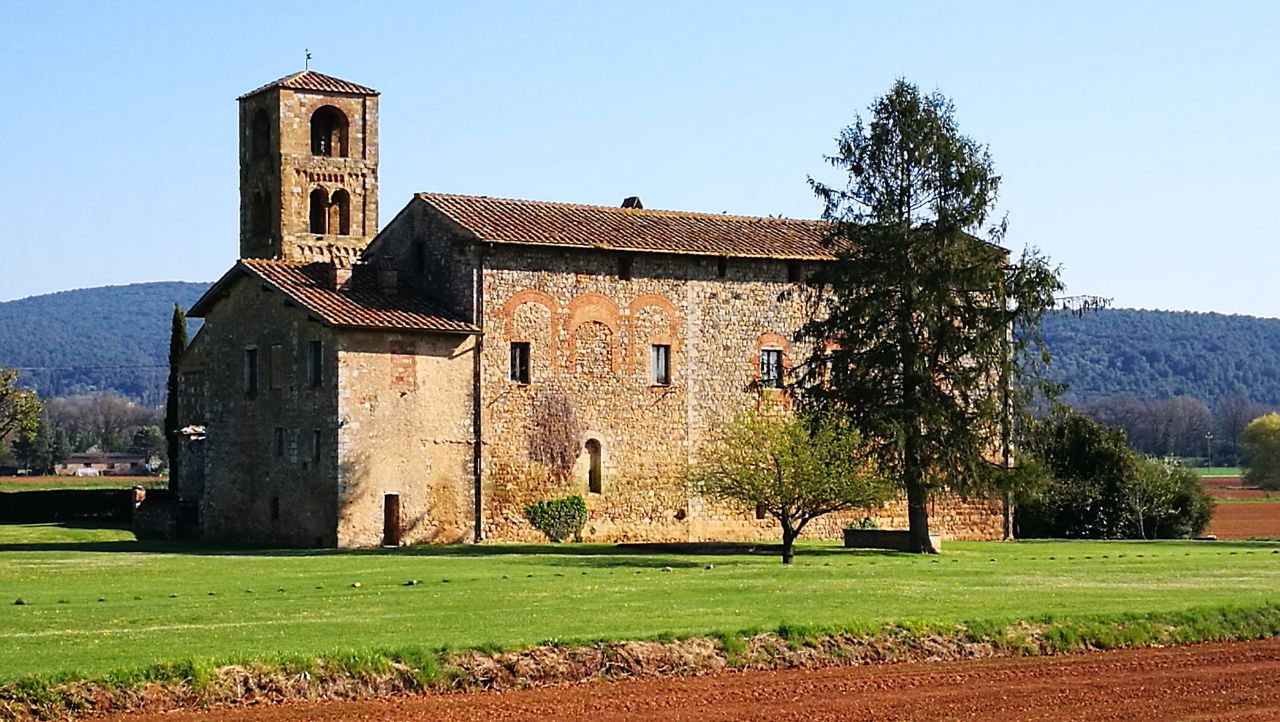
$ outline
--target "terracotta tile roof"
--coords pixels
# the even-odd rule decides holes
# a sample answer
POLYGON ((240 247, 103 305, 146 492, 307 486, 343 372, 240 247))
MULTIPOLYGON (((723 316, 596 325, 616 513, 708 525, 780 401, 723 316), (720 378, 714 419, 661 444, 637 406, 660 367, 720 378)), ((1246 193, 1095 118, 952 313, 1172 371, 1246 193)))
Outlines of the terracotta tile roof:
POLYGON ((744 257, 825 260, 834 256, 820 244, 827 226, 822 221, 769 218, 571 204, 422 192, 416 196, 484 241, 652 252, 744 257))
POLYGON ((375 282, 355 276, 338 291, 330 286, 331 264, 322 262, 306 263, 260 259, 240 259, 237 264, 194 305, 188 315, 204 318, 230 282, 239 274, 246 273, 258 279, 312 314, 322 322, 333 327, 456 333, 479 333, 474 326, 458 318, 419 292, 401 285, 395 294, 387 294, 378 289, 375 282))
POLYGON ((379 91, 374 89, 313 71, 307 70, 297 72, 271 82, 242 95, 237 99, 243 99, 273 88, 279 87, 297 90, 303 90, 364 95, 379 95, 379 91))

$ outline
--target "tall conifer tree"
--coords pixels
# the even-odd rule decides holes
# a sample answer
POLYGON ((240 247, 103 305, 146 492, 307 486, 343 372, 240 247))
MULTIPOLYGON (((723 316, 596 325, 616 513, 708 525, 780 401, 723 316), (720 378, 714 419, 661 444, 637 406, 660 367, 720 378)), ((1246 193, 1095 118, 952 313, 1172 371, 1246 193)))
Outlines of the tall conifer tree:
POLYGON ((181 307, 175 304, 173 310, 168 361, 169 365, 166 406, 165 433, 167 444, 169 468, 169 486, 172 491, 177 492, 181 445, 178 413, 179 365, 188 344, 186 319, 181 307))
POLYGON ((1038 323, 1062 287, 1055 270, 1032 250, 1014 262, 997 243, 1003 238, 1004 222, 985 232, 990 242, 978 238, 996 201, 999 184, 987 148, 958 132, 952 103, 940 93, 925 94, 901 79, 871 106, 868 125, 858 118, 838 136, 838 153, 827 160, 848 178, 842 188, 811 180, 812 189, 825 204, 824 218, 833 224, 827 242, 838 259, 814 275, 822 310, 799 333, 815 348, 804 378, 808 402, 844 414, 875 450, 881 470, 897 479, 907 495, 912 550, 934 552, 929 540, 928 503, 933 492, 942 488, 958 493, 991 489, 1003 456, 1007 461, 1011 420, 1023 410, 1026 394, 1048 357, 1039 341, 1038 323))

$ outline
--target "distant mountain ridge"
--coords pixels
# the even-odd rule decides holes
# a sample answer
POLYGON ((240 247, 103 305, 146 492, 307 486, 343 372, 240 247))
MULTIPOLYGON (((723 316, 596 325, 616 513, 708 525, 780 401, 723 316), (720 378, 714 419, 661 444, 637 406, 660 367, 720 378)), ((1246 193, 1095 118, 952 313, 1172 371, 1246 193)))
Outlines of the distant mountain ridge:
POLYGON ((1109 309, 1077 316, 1056 313, 1045 320, 1041 330, 1053 357, 1049 375, 1067 385, 1066 402, 1086 402, 1113 395, 1131 395, 1147 401, 1183 395, 1195 397, 1212 406, 1236 393, 1263 404, 1280 406, 1280 319, 1214 313, 1109 309))
MULTIPOLYGON (((1055 314, 1045 319, 1042 331, 1054 358, 1049 372, 1054 379, 1067 385, 1066 400, 1078 404, 1114 395, 1131 395, 1147 401, 1181 395, 1195 396, 1211 406, 1236 393, 1261 403, 1280 406, 1280 320, 1212 313, 1109 309, 1078 316, 1055 314)), ((158 282, 74 290, 0 303, 0 366, 37 369, 23 372, 23 379, 47 397, 109 388, 151 404, 163 399, 171 309, 174 302, 188 309, 211 283, 158 282)))
POLYGON ((206 283, 154 282, 66 291, 0 303, 0 366, 23 368, 22 381, 34 387, 45 397, 112 389, 148 404, 161 403, 164 393, 172 309, 175 303, 187 310, 211 284, 206 283))

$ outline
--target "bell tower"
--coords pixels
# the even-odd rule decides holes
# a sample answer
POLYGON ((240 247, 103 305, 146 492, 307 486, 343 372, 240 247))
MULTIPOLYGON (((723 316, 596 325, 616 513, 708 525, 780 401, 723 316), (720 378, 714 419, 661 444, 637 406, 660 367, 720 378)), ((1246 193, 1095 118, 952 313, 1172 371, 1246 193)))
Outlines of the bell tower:
POLYGON ((289 75, 239 97, 240 222, 240 258, 273 258, 301 262, 355 258, 377 232, 378 211, 378 91, 309 70, 289 75))

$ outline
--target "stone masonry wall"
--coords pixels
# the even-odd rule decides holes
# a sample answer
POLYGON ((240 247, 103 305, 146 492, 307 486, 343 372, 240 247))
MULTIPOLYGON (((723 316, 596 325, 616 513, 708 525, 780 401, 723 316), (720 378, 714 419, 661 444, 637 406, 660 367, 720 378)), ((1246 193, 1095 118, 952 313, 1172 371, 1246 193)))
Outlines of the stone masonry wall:
POLYGON ((390 259, 399 272, 399 280, 437 299, 461 318, 478 323, 473 277, 478 264, 478 253, 475 246, 460 239, 463 233, 460 227, 430 210, 425 202, 416 196, 395 216, 370 244, 364 255, 369 260, 380 258, 390 259))
MULTIPOLYGON (((521 514, 530 501, 570 493, 581 493, 588 502, 589 521, 583 537, 593 541, 667 541, 777 538, 775 523, 755 518, 754 510, 727 509, 690 494, 679 477, 711 429, 748 406, 790 405, 785 391, 758 387, 761 349, 781 349, 786 370, 807 358, 808 350, 789 341, 806 316, 807 291, 802 283, 789 282, 786 261, 729 258, 721 278, 717 259, 637 253, 630 258, 630 280, 621 277, 618 253, 495 246, 484 261, 484 326, 486 333, 481 373, 484 404, 484 519, 486 539, 537 540, 521 514), (564 476, 538 460, 567 426, 576 440, 575 459, 564 476), (531 383, 523 385, 509 380, 511 342, 531 345, 531 383), (670 385, 651 384, 650 347, 655 344, 670 345, 672 374, 670 385), (601 448, 603 487, 598 494, 588 490, 588 440, 595 440, 601 448), (559 417, 548 417, 547 409, 559 409, 559 417)), ((943 499, 934 503, 934 528, 951 538, 989 538, 1000 535, 998 506, 943 499)), ((867 513, 855 512, 816 521, 806 535, 834 539, 846 522, 859 520, 867 513)), ((905 502, 895 502, 868 514, 883 528, 906 528, 905 502)))
POLYGON ((384 543, 384 512, 387 494, 399 495, 401 544, 472 541, 475 532, 473 454, 473 337, 438 334, 394 334, 379 332, 346 332, 342 336, 338 362, 340 381, 338 394, 339 458, 337 544, 342 547, 376 546, 384 543))
POLYGON ((231 286, 228 296, 211 311, 182 364, 184 423, 204 423, 203 469, 187 468, 179 485, 185 495, 197 492, 203 533, 206 538, 239 542, 304 546, 332 546, 336 544, 337 492, 337 335, 250 278, 242 278, 231 286), (312 389, 307 368, 311 341, 322 343, 321 386, 312 389), (246 391, 246 348, 257 351, 257 391, 246 391))

